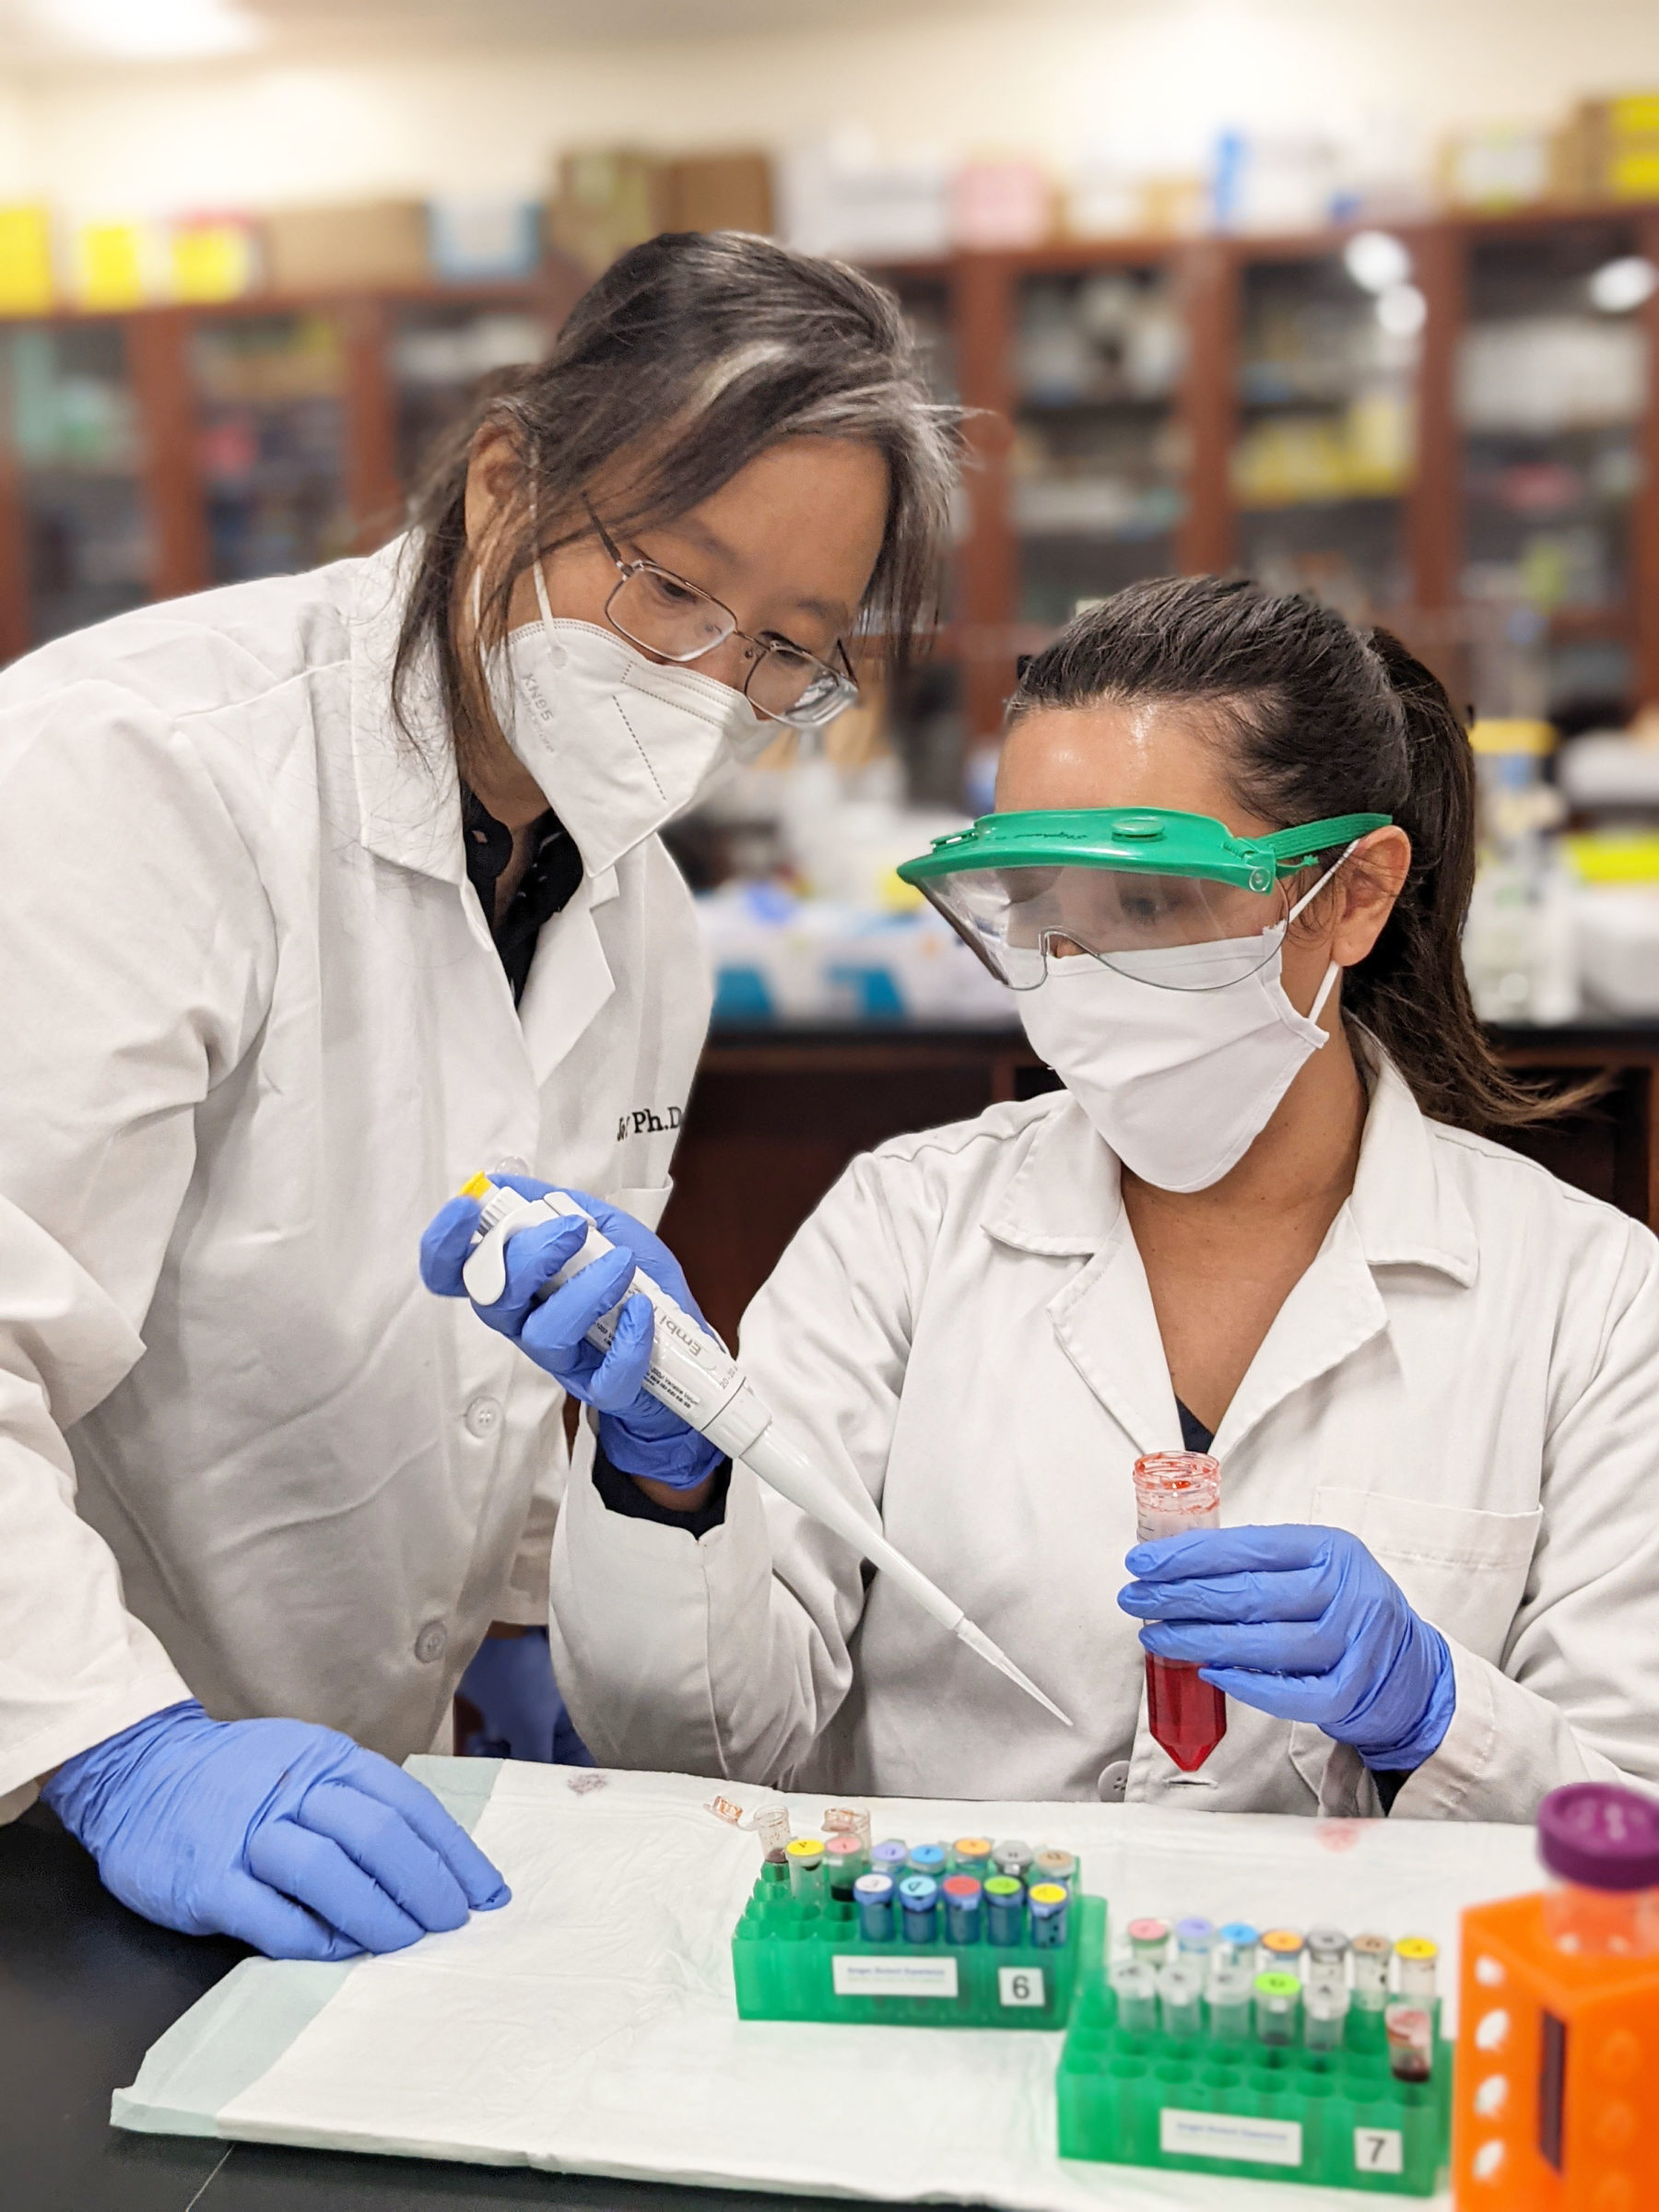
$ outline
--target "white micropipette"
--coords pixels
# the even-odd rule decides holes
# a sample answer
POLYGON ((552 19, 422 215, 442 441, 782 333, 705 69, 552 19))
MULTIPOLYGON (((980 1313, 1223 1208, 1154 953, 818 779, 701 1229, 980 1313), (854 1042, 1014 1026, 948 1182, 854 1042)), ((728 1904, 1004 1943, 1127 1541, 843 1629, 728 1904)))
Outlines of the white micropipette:
MULTIPOLYGON (((929 1616, 1069 1728, 1073 1723, 954 1602, 863 1517, 853 1501, 788 1441, 731 1355, 642 1270, 636 1268, 629 1292, 645 1295, 653 1308, 656 1327, 644 1388, 733 1460, 741 1460, 757 1477, 842 1539, 905 1590, 929 1616)), ((465 1288, 478 1306, 498 1301, 506 1287, 505 1244, 512 1237, 543 1221, 575 1218, 588 1222, 585 1243, 549 1280, 548 1288, 558 1288, 614 1248, 573 1198, 555 1189, 535 1201, 481 1174, 465 1185, 463 1194, 482 1200, 477 1240, 462 1268, 465 1288)), ((588 1341, 603 1351, 612 1341, 620 1303, 588 1330, 588 1341)))

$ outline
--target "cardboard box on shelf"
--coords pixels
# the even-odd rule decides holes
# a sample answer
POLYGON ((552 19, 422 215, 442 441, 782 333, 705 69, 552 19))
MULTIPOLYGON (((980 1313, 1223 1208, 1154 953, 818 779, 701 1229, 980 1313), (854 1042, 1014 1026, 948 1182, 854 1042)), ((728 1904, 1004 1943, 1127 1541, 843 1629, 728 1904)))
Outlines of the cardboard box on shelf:
POLYGON ((1563 198, 1628 200, 1659 198, 1659 92, 1636 93, 1580 102, 1558 136, 1558 169, 1563 198))
POLYGON ((421 287, 429 281, 427 208, 421 201, 382 201, 279 210, 265 218, 265 235, 270 285, 276 292, 289 294, 343 289, 359 286, 421 287))
POLYGON ((1557 186, 1559 161, 1556 134, 1540 126, 1485 124, 1450 135, 1442 144, 1437 171, 1441 197, 1453 208, 1494 212, 1548 201, 1557 186))
POLYGON ((678 158, 667 164, 663 227, 677 229, 707 231, 727 229, 769 235, 773 228, 772 169, 770 157, 759 151, 735 151, 678 158))
POLYGON ((747 149, 666 158, 623 147, 574 152, 560 159, 556 195, 547 213, 549 241, 595 276, 623 252, 663 231, 734 229, 766 234, 773 229, 772 168, 767 154, 747 149))
POLYGON ((210 303, 242 298, 259 288, 263 276, 263 258, 259 226, 249 217, 232 214, 201 215, 182 218, 172 224, 170 236, 171 293, 173 299, 183 303, 210 303))
POLYGON ((434 277, 448 283, 495 283, 525 280, 535 276, 541 253, 542 213, 540 204, 519 196, 437 197, 429 204, 429 253, 434 277))

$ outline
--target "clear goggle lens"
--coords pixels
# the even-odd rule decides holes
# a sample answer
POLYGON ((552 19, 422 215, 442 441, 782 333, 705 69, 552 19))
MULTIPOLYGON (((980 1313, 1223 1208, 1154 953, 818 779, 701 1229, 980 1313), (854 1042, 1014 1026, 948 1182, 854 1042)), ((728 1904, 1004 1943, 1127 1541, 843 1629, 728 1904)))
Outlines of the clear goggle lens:
POLYGON ((1015 990, 1031 989, 1083 955, 1126 975, 1165 988, 1193 991, 1215 990, 1243 979, 1266 965, 1281 943, 1290 900, 1283 885, 1263 894, 1199 877, 1072 865, 967 870, 926 881, 925 894, 993 973, 1015 990))

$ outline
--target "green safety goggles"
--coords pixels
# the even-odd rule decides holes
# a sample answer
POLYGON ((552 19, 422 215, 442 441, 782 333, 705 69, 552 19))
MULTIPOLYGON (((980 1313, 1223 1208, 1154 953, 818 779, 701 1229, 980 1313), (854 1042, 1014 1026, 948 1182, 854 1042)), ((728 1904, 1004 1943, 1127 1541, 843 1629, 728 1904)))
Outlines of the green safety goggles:
POLYGON ((1237 837, 1217 819, 1173 809, 1043 810, 988 815, 963 831, 935 840, 929 853, 899 865, 898 876, 925 896, 994 974, 1018 991, 1041 982, 1052 960, 1085 954, 1121 971, 1170 989, 1218 989, 1264 967, 1281 944, 1288 924, 1313 891, 1292 906, 1286 882, 1324 854, 1346 855, 1358 840, 1393 820, 1382 814, 1351 814, 1253 838, 1237 837))

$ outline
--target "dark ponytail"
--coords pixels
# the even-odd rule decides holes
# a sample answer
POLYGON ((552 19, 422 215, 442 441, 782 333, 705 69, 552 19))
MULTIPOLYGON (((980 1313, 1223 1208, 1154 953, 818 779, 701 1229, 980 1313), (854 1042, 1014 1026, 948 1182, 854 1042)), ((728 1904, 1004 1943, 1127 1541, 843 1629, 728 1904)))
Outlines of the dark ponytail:
POLYGON ((1371 955, 1343 976, 1344 1016, 1374 1033, 1430 1118, 1480 1131, 1500 1131, 1547 1120, 1582 1102, 1582 1092, 1552 1097, 1519 1080, 1497 1059, 1472 1008, 1460 947, 1474 883, 1477 850, 1475 768, 1465 729, 1441 682, 1389 631, 1359 632, 1326 606, 1302 595, 1277 596, 1244 580, 1198 577, 1139 582, 1080 617, 1026 669, 1008 712, 1010 723, 1034 709, 1162 700, 1209 705, 1230 735, 1229 780, 1241 806, 1281 829, 1355 812, 1387 813, 1409 835, 1413 856, 1407 879, 1371 955))

